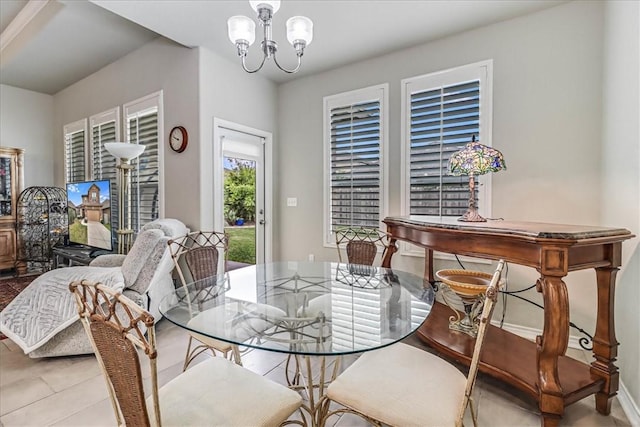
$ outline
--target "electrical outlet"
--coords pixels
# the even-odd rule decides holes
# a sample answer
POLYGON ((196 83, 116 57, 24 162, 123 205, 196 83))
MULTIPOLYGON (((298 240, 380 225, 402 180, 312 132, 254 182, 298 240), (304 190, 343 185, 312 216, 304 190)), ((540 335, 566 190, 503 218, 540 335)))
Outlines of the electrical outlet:
POLYGON ((287 197, 287 206, 290 207, 297 207, 297 198, 293 197, 289 197, 288 199, 287 197))
POLYGON ((315 259, 315 258, 314 254, 309 254, 308 257, 308 261, 314 261, 315 259))

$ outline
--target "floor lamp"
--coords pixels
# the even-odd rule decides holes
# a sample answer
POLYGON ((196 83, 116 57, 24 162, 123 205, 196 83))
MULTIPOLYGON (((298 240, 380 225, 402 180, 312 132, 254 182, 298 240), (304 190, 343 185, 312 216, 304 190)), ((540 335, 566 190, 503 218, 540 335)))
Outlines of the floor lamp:
POLYGON ((112 155, 120 160, 116 167, 118 170, 118 227, 117 233, 118 237, 118 254, 127 254, 133 243, 133 232, 131 222, 131 186, 130 177, 131 171, 134 167, 129 162, 141 155, 145 151, 145 146, 133 143, 115 142, 105 143, 105 149, 112 155))

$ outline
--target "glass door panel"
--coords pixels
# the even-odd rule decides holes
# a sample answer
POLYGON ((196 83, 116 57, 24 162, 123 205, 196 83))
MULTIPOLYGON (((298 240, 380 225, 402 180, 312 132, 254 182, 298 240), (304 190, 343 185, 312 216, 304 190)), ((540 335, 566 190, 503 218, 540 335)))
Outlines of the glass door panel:
POLYGON ((11 197, 12 199, 11 189, 12 185, 11 180, 11 159, 8 157, 0 157, 0 216, 12 216, 12 208, 11 197))

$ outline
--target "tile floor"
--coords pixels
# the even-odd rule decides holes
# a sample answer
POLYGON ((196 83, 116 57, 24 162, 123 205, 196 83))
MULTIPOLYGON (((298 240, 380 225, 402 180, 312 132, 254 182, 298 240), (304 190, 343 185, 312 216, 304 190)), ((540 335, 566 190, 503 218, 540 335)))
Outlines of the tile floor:
MULTIPOLYGON (((8 427, 17 426, 114 426, 115 421, 103 378, 94 356, 81 356, 45 359, 32 359, 24 355, 20 349, 9 340, 0 340, 0 426, 8 427)), ((504 387, 490 378, 480 375, 475 391, 479 408, 479 425, 496 427, 539 426, 540 422, 534 405, 513 395, 513 390, 504 387)), ((184 331, 164 319, 157 324, 159 381, 162 385, 180 373, 188 336, 184 331)), ((594 400, 592 396, 567 408, 560 426, 631 426, 616 398, 610 416, 606 417, 597 413, 594 408, 594 400)), ((277 353, 253 350, 243 356, 244 367, 284 384, 284 356, 277 353)), ((330 425, 339 427, 367 425, 353 414, 330 418, 330 425)), ((570 350, 571 355, 586 362, 587 354, 581 350, 570 350)), ((409 337, 408 342, 415 345, 422 345, 415 339, 409 337)), ((352 357, 346 359, 343 365, 353 361, 352 357)), ((472 425, 469 418, 467 425, 472 425)))

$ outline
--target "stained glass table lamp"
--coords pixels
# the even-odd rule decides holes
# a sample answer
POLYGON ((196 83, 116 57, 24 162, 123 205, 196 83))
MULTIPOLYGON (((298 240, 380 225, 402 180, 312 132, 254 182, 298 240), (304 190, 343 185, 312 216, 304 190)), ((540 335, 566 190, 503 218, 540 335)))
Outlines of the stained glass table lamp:
POLYGON ((458 219, 459 221, 474 222, 482 222, 487 221, 478 212, 475 200, 475 176, 482 175, 491 172, 496 172, 507 168, 502 153, 495 149, 482 144, 476 141, 474 135, 471 142, 467 144, 463 149, 452 154, 449 160, 449 173, 455 176, 468 175, 470 193, 468 209, 464 215, 458 219))

